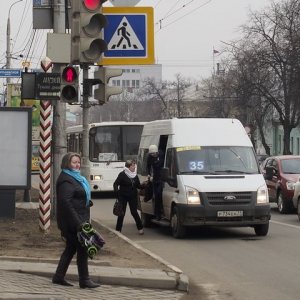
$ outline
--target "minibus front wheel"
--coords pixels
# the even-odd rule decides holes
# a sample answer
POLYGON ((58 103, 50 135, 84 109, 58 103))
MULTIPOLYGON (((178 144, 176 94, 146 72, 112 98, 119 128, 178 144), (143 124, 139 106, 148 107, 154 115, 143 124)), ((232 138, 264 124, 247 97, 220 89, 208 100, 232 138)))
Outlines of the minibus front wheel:
POLYGON ((266 236, 268 234, 269 226, 269 222, 265 224, 254 225, 254 230, 257 236, 266 236))
POLYGON ((172 234, 174 238, 184 238, 186 234, 186 227, 183 225, 182 224, 180 220, 178 208, 175 206, 172 211, 171 224, 172 234))

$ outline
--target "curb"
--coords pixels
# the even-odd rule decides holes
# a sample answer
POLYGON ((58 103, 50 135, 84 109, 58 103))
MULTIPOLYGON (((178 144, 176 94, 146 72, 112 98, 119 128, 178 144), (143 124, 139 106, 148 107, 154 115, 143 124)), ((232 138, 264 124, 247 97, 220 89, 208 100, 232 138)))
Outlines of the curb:
MULTIPOLYGON (((166 272, 156 269, 144 269, 122 268, 113 267, 89 266, 90 276, 91 279, 96 282, 107 285, 116 285, 147 288, 164 289, 177 289, 177 282, 175 274, 171 272, 166 272)), ((39 262, 24 262, 1 260, 0 270, 11 271, 25 274, 29 274, 50 278, 52 278, 58 264, 39 262)), ((67 277, 70 280, 77 281, 78 277, 77 266, 73 264, 69 266, 67 277)))
POLYGON ((163 264, 174 272, 175 274, 177 284, 176 287, 179 291, 183 291, 188 292, 189 288, 189 279, 187 275, 182 272, 182 270, 163 259, 159 256, 155 254, 129 239, 121 233, 115 230, 114 230, 107 226, 94 219, 93 220, 93 221, 98 223, 99 224, 103 227, 112 232, 131 245, 143 252, 147 255, 158 261, 163 264))

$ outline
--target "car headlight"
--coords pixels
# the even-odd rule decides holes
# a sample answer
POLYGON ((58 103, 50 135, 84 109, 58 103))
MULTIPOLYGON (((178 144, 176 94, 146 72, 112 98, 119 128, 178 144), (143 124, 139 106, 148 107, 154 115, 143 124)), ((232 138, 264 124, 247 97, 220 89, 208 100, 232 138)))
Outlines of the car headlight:
POLYGON ((287 190, 294 190, 295 188, 295 182, 288 181, 286 182, 287 190))
POLYGON ((267 186, 265 185, 261 186, 260 186, 257 191, 257 204, 264 204, 269 203, 269 199, 267 186))
POLYGON ((191 187, 187 186, 185 186, 187 202, 189 204, 201 204, 201 201, 199 193, 197 190, 191 187))

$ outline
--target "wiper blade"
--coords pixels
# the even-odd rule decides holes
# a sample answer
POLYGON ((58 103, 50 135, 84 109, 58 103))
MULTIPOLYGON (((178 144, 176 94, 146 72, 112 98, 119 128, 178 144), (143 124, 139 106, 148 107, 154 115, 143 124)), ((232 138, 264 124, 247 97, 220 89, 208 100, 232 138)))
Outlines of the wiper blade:
POLYGON ((211 175, 209 174, 214 175, 217 173, 213 171, 203 171, 195 170, 193 171, 184 171, 179 173, 182 174, 206 174, 211 175))
POLYGON ((215 172, 222 173, 231 173, 246 174, 252 174, 252 173, 239 170, 227 169, 223 170, 215 170, 215 172))

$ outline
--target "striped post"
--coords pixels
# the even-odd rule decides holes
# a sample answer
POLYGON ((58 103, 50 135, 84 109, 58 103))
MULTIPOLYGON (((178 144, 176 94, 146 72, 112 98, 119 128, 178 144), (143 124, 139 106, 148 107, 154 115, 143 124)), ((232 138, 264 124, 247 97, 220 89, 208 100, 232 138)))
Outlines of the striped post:
MULTIPOLYGON (((41 100, 40 111, 40 134, 39 163, 40 169, 39 176, 40 180, 39 187, 39 225, 41 230, 45 232, 49 230, 50 226, 51 206, 51 143, 52 139, 51 132, 51 114, 52 106, 50 101, 46 100, 41 100)), ((52 63, 50 59, 46 57, 45 59, 41 61, 41 66, 45 72, 52 72, 52 63)))

